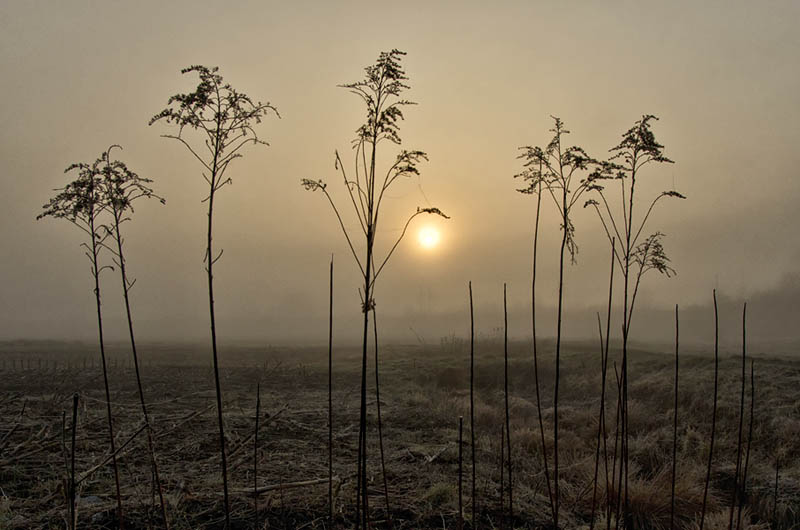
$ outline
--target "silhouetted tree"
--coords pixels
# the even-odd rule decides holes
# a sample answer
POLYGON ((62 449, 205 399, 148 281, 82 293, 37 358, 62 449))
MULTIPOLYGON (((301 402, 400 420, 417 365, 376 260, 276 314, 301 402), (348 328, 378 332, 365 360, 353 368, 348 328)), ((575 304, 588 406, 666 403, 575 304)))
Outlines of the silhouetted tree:
POLYGON ((575 264, 575 259, 578 249, 574 239, 575 229, 570 215, 572 208, 589 188, 589 178, 578 180, 578 175, 591 168, 595 161, 587 155, 583 148, 576 146, 563 147, 561 138, 569 132, 559 118, 553 117, 554 127, 550 130, 554 135, 546 148, 525 146, 521 148, 524 152, 518 157, 524 159, 525 170, 516 176, 524 179, 528 186, 517 191, 527 194, 538 194, 544 191, 552 198, 561 219, 562 238, 560 251, 559 274, 554 399, 554 452, 552 513, 554 526, 558 528, 560 495, 559 490, 559 419, 558 406, 559 402, 560 358, 562 327, 562 314, 564 279, 563 280, 565 253, 569 253, 571 262, 575 264))
POLYGON ((364 80, 339 86, 360 97, 366 106, 366 120, 356 131, 356 136, 352 141, 354 152, 354 171, 349 176, 338 151, 335 152, 335 169, 340 172, 365 243, 362 255, 357 251, 355 237, 346 227, 341 214, 327 188, 327 184, 321 180, 302 179, 302 184, 308 191, 322 191, 332 207, 363 279, 363 336, 357 482, 357 524, 367 526, 367 514, 366 379, 369 320, 369 313, 375 306, 373 295, 376 280, 403 238, 412 220, 420 214, 433 214, 448 218, 437 208, 418 208, 407 220, 400 235, 381 260, 376 260, 374 250, 380 210, 386 192, 398 179, 419 174, 418 163, 427 160, 426 152, 402 149, 384 174, 378 174, 378 146, 385 141, 398 145, 402 142, 399 133, 399 121, 403 119, 402 107, 413 104, 399 96, 410 87, 405 83, 408 79, 400 63, 405 53, 395 49, 389 52, 381 52, 374 65, 366 66, 364 80))
POLYGON ((84 232, 90 241, 81 243, 91 264, 91 272, 94 282, 99 344, 106 401, 109 442, 113 466, 119 525, 122 529, 123 519, 118 468, 117 464, 113 422, 105 352, 101 303, 101 293, 99 280, 101 271, 112 267, 100 265, 99 258, 109 234, 102 226, 99 217, 103 212, 105 207, 102 184, 102 173, 99 160, 93 164, 75 163, 66 168, 65 173, 77 170, 77 177, 63 188, 55 190, 58 194, 43 206, 44 211, 37 218, 51 217, 65 219, 84 232))
POLYGON ((200 80, 195 90, 187 94, 177 94, 168 98, 168 107, 149 120, 149 125, 162 120, 177 127, 177 133, 164 135, 183 144, 202 166, 202 175, 208 186, 209 194, 203 201, 208 203, 207 246, 204 260, 208 281, 210 321, 222 468, 226 527, 230 528, 230 513, 228 493, 227 467, 223 421, 214 307, 213 268, 222 255, 222 251, 215 255, 212 245, 214 203, 217 192, 232 181, 227 172, 230 163, 242 156, 241 149, 248 144, 268 144, 258 138, 254 126, 271 112, 277 114, 275 107, 268 103, 261 103, 238 91, 224 81, 217 68, 194 65, 182 70, 183 74, 196 72, 200 80), (184 133, 186 128, 196 131, 201 139, 201 143, 191 144, 185 137, 184 133))
POLYGON ((162 205, 166 201, 155 194, 149 186, 152 180, 140 176, 128 168, 124 162, 111 159, 111 150, 116 147, 122 149, 120 145, 111 145, 96 163, 98 169, 102 175, 101 193, 104 205, 112 216, 112 221, 104 226, 113 240, 113 244, 107 246, 120 273, 130 341, 139 399, 146 428, 154 485, 158 493, 164 526, 168 529, 169 525, 154 445, 152 429, 148 413, 141 380, 140 367, 135 338, 129 294, 135 282, 128 277, 127 266, 124 251, 124 239, 121 226, 132 218, 134 201, 144 198, 156 198, 162 205))
POLYGON ((676 272, 671 268, 662 245, 663 233, 657 232, 642 239, 642 233, 656 204, 664 197, 686 198, 676 191, 663 191, 653 199, 641 220, 635 219, 636 186, 643 167, 651 163, 674 163, 663 154, 663 145, 658 143, 651 129, 651 121, 659 119, 652 115, 645 115, 624 133, 619 144, 610 149, 611 155, 609 159, 602 162, 589 178, 589 187, 599 199, 588 199, 584 206, 593 206, 598 215, 610 242, 615 239, 620 242, 614 255, 623 275, 623 305, 622 340, 623 344, 621 377, 622 391, 622 454, 617 491, 620 495, 624 490, 624 508, 627 513, 628 495, 628 436, 627 395, 628 379, 627 348, 631 322, 637 293, 643 276, 653 269, 669 277, 676 272), (603 183, 615 180, 619 182, 620 210, 611 207, 608 200, 609 191, 603 183), (631 294, 631 280, 635 283, 631 294))

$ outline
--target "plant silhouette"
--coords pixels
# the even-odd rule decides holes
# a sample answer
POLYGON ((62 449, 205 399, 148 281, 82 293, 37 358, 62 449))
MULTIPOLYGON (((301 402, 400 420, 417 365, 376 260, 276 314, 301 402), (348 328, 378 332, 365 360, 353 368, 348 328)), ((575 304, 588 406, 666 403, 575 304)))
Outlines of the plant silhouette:
MULTIPOLYGON (((558 527, 560 502, 559 481, 559 412, 560 352, 561 348, 565 254, 569 252, 571 263, 575 263, 578 249, 575 239, 575 229, 570 215, 573 207, 590 187, 589 179, 578 179, 578 175, 589 170, 596 161, 587 155, 583 148, 576 146, 563 147, 562 137, 570 132, 559 118, 553 116, 554 126, 550 131, 554 134, 546 148, 526 146, 521 148, 523 152, 519 157, 524 160, 525 170, 515 177, 521 178, 527 183, 527 187, 517 190, 522 193, 539 195, 544 190, 552 199, 560 216, 562 236, 560 251, 555 363, 554 392, 554 423, 552 513, 554 527, 558 527)), ((538 235, 538 215, 540 203, 537 202, 537 237, 538 235)), ((545 469, 547 467, 545 454, 545 469)))
POLYGON ((583 206, 594 208, 610 241, 616 240, 620 243, 615 249, 615 259, 623 275, 622 367, 621 372, 622 395, 621 422, 621 459, 616 489, 619 495, 624 494, 624 500, 617 499, 615 511, 619 518, 620 503, 623 509, 623 518, 628 508, 628 481, 629 471, 628 445, 629 431, 627 410, 628 396, 628 342, 636 298, 643 276, 653 269, 668 276, 675 275, 661 242, 665 235, 658 231, 642 239, 642 233, 656 204, 664 197, 686 198, 676 191, 663 191, 654 198, 640 221, 636 217, 636 186, 643 167, 652 163, 674 163, 663 154, 664 146, 657 141, 651 127, 651 122, 658 119, 655 115, 645 115, 623 134, 620 143, 610 149, 611 155, 608 160, 601 162, 587 180, 587 186, 597 198, 588 199, 583 206), (612 184, 605 183, 617 180, 619 184, 620 210, 613 208, 607 198, 612 184))
POLYGON ((157 199, 161 204, 165 204, 165 200, 155 194, 149 186, 152 180, 140 176, 128 168, 124 162, 111 159, 111 152, 113 148, 123 149, 118 145, 111 145, 101 156, 96 164, 102 175, 101 193, 105 207, 112 216, 112 221, 103 226, 113 240, 113 244, 105 246, 113 256, 113 260, 119 271, 122 284, 129 336, 139 399, 147 434, 154 488, 158 493, 164 527, 168 529, 169 524, 153 439, 153 432, 148 413, 141 380, 140 367, 135 338, 130 300, 130 292, 136 281, 129 278, 124 250, 123 224, 132 218, 134 202, 149 198, 157 199))
POLYGON ((171 95, 165 109, 150 119, 149 124, 161 121, 177 127, 177 133, 162 136, 179 141, 202 166, 202 175, 208 186, 209 194, 203 201, 208 203, 207 242, 204 260, 208 283, 210 323, 222 471, 226 527, 230 529, 230 511, 223 417, 223 405, 220 384, 217 339, 214 305, 213 267, 221 257, 222 251, 215 255, 212 244, 214 204, 217 192, 233 181, 226 173, 232 161, 242 157, 241 149, 250 144, 269 145, 258 138, 254 126, 271 113, 277 114, 276 108, 270 104, 256 101, 224 82, 216 67, 194 65, 182 70, 182 74, 195 73, 199 76, 199 83, 192 93, 171 95), (196 131, 202 140, 200 144, 191 144, 184 135, 186 128, 196 131))
POLYGON ((356 248, 356 236, 347 229, 340 210, 329 192, 327 184, 321 179, 302 179, 301 183, 306 190, 323 192, 333 210, 363 279, 362 292, 363 334, 361 376, 361 391, 357 475, 356 529, 363 524, 365 529, 368 525, 366 402, 366 384, 369 314, 375 307, 374 294, 375 283, 404 236, 412 220, 423 213, 449 218, 436 207, 419 208, 408 217, 400 235, 381 260, 376 260, 374 251, 380 211, 387 190, 399 179, 419 174, 418 165, 427 159, 426 152, 401 149, 385 174, 378 175, 379 144, 386 142, 400 146, 399 123, 404 118, 402 108, 414 103, 401 97, 402 92, 410 88, 401 62, 404 52, 394 49, 389 52, 381 52, 375 63, 366 67, 364 80, 339 86, 358 96, 366 106, 366 121, 358 127, 352 143, 354 155, 354 171, 348 174, 339 152, 335 152, 334 167, 340 173, 358 224, 359 233, 364 237, 365 246, 361 255, 356 248))
POLYGON ((93 278, 98 328, 98 336, 105 393, 110 452, 112 456, 119 527, 123 527, 123 516, 119 476, 116 454, 113 419, 107 369, 101 304, 100 275, 102 271, 112 267, 99 264, 100 253, 106 247, 105 242, 110 233, 104 228, 99 218, 106 206, 105 198, 103 194, 102 167, 102 160, 97 160, 93 164, 83 163, 74 163, 66 168, 65 173, 77 171, 77 177, 63 188, 57 190, 56 196, 43 206, 44 211, 38 215, 37 219, 48 217, 65 219, 83 231, 90 241, 81 243, 91 264, 91 274, 93 278))

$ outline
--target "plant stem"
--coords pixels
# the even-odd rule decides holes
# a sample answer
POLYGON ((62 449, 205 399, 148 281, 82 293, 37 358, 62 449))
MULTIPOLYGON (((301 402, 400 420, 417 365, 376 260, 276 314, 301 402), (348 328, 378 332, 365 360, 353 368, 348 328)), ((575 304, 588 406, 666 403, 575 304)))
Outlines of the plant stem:
POLYGON ((169 530, 169 524, 157 460, 155 454, 155 449, 152 430, 147 409, 142 386, 139 363, 132 320, 129 296, 129 292, 131 285, 128 281, 120 228, 120 218, 123 213, 114 207, 114 236, 116 241, 119 260, 118 264, 120 269, 127 320, 138 393, 144 421, 147 429, 147 438, 155 487, 158 492, 163 522, 165 529, 169 530))
POLYGON ((374 308, 372 309, 373 315, 374 345, 375 349, 374 355, 375 359, 375 375, 376 395, 377 415, 378 429, 379 445, 381 464, 384 486, 384 494, 386 506, 387 520, 390 530, 392 527, 392 522, 389 498, 384 452, 382 429, 380 394, 379 372, 378 363, 378 333, 376 312, 374 308))
MULTIPOLYGON (((213 281, 213 265, 215 261, 212 244, 213 209, 215 192, 216 176, 212 175, 209 199, 207 236, 207 250, 206 254, 207 264, 206 270, 207 272, 209 299, 210 325, 211 329, 213 364, 217 410, 217 415, 220 445, 220 451, 222 468, 225 520, 225 528, 230 529, 230 514, 228 490, 227 464, 223 417, 223 408, 220 380, 215 319, 213 281)), ((216 150, 215 152, 214 168, 216 166, 216 150)))
POLYGON ((462 471, 463 455, 463 416, 459 416, 458 443, 458 530, 463 530, 463 512, 462 479, 463 475, 462 471))
POLYGON ((257 530, 259 527, 258 491, 258 450, 259 446, 258 441, 260 410, 260 382, 257 385, 257 395, 255 419, 254 442, 254 451, 253 455, 254 459, 253 471, 254 491, 254 519, 255 523, 254 528, 257 530))
MULTIPOLYGON (((597 316, 599 332, 601 360, 601 398, 600 409, 598 419, 597 440, 596 445, 593 484, 593 490, 590 517, 590 530, 594 530, 597 496, 597 484, 599 469, 599 463, 601 440, 603 432, 604 403, 605 385, 605 354, 603 344, 603 336, 599 312, 597 316)), ((606 493, 608 493, 607 483, 606 485, 606 493)))
POLYGON ((554 492, 554 527, 558 529, 560 500, 559 475, 559 414, 558 410, 559 398, 560 368, 560 357, 562 326, 563 292, 564 288, 564 256, 568 233, 569 219, 567 213, 567 190, 565 186, 563 196, 563 215, 562 219, 563 225, 563 233, 560 252, 559 273, 558 296, 555 372, 554 397, 553 401, 554 407, 554 476, 553 480, 554 492))
MULTIPOLYGON (((618 449, 621 436, 622 391, 621 379, 617 367, 616 360, 614 364, 615 379, 617 387, 617 403, 615 417, 615 434, 612 465, 612 487, 615 483, 616 479, 616 470, 618 462, 621 469, 622 465, 621 450, 618 459, 618 449)), ((616 519, 618 527, 619 520, 620 492, 618 487, 616 502, 612 503, 611 499, 608 500, 607 530, 611 529, 612 514, 616 519)))
POLYGON ((505 426, 501 421, 500 459, 500 499, 499 508, 500 512, 499 516, 500 530, 504 529, 505 518, 504 501, 504 469, 505 459, 504 455, 505 435, 505 426))
MULTIPOLYGON (((746 493, 746 488, 750 455, 750 452, 752 445, 754 414, 755 389, 754 378, 754 360, 751 359, 750 382, 751 380, 751 398, 750 415, 748 429, 748 444, 746 452, 744 468, 743 472, 741 489, 743 493, 746 493)), ((739 530, 741 526, 741 517, 743 505, 740 501, 737 514, 737 522, 736 529, 739 530)))
POLYGON ((772 520, 772 528, 777 528, 777 513, 778 491, 779 477, 780 461, 778 453, 776 451, 775 470, 774 495, 773 503, 772 520))
MULTIPOLYGON (((634 151, 631 164, 631 180, 630 193, 628 199, 628 214, 625 220, 625 233, 624 292, 623 315, 623 344, 622 377, 623 398, 622 413, 622 459, 620 471, 620 492, 624 489, 623 520, 623 526, 627 528, 627 518, 629 498, 628 493, 629 458, 628 390, 628 363, 627 348, 633 308, 631 303, 629 307, 629 284, 631 255, 633 250, 632 245, 634 195, 636 179, 637 155, 634 151)), ((623 183, 623 204, 624 202, 624 180, 623 183)))
POLYGON ((741 459, 742 435, 744 409, 746 356, 746 302, 743 307, 742 324, 742 362, 741 375, 740 410, 738 428, 738 435, 736 455, 736 464, 732 498, 729 516, 729 530, 733 529, 733 516, 736 505, 739 498, 739 478, 741 459))
POLYGON ((678 306, 676 303, 675 310, 675 367, 674 390, 673 436, 672 467, 671 492, 670 530, 674 530, 675 504, 676 471, 677 463, 677 438, 678 416, 679 378, 679 325, 678 306))
MULTIPOLYGON (((119 476, 117 461, 114 455, 116 451, 115 446, 111 400, 108 381, 102 318, 98 260, 98 242, 95 222, 94 203, 90 214, 90 233, 92 241, 91 250, 92 270, 95 286, 94 291, 96 302, 99 342, 101 357, 109 433, 110 450, 112 454, 112 464, 114 473, 115 489, 117 504, 118 526, 121 530, 124 526, 119 476)), ((94 187, 94 177, 92 177, 92 187, 94 187)), ((91 195, 95 195, 92 190, 91 195)))
POLYGON ((504 384, 505 406, 505 425, 507 449, 508 480, 509 504, 509 516, 513 524, 513 487, 512 460, 510 428, 509 397, 508 360, 508 320, 506 283, 504 283, 504 356, 504 384))
MULTIPOLYGON (((364 303, 363 312, 364 316, 363 327, 362 359, 361 372, 361 396, 359 430, 359 447, 358 456, 359 460, 357 493, 359 497, 357 504, 357 518, 356 529, 363 523, 364 530, 368 530, 368 509, 367 464, 366 407, 366 391, 367 358, 369 327, 369 310, 371 302, 371 281, 373 226, 369 224, 367 230, 367 253, 364 280, 364 303)), ((372 216, 372 200, 369 206, 370 219, 372 216)), ((373 148, 373 160, 374 158, 374 146, 373 148)))
POLYGON ((75 469, 76 437, 78 404, 79 400, 79 396, 76 392, 73 396, 72 421, 71 444, 71 449, 70 480, 70 488, 69 492, 70 500, 70 527, 72 530, 76 530, 77 526, 77 516, 75 506, 76 490, 75 469))
POLYGON ((332 401, 332 345, 333 323, 333 292, 334 266, 333 257, 331 257, 330 268, 329 295, 329 323, 328 346, 328 469, 329 473, 328 488, 329 522, 329 526, 333 527, 333 468, 332 464, 333 458, 333 424, 332 401))
POLYGON ((712 422, 709 454, 701 515, 699 530, 703 530, 705 518, 708 492, 710 481, 714 447, 717 410, 718 388, 719 349, 719 333, 718 312, 716 294, 715 288, 712 293, 714 305, 715 331, 714 362, 714 395, 712 415, 712 422))
POLYGON ((538 185, 536 212, 534 230, 532 277, 532 285, 531 289, 532 305, 531 321, 532 325, 532 338, 534 369, 534 374, 538 421, 539 425, 543 464, 551 512, 551 516, 555 525, 555 511, 553 501, 553 495, 551 485, 544 430, 540 391, 540 381, 538 371, 538 354, 536 324, 536 288, 537 266, 538 237, 541 206, 541 180, 538 185))
POLYGON ((475 428, 474 405, 474 312, 472 286, 471 280, 469 286, 470 314, 470 418, 471 452, 472 474, 471 492, 472 510, 472 520, 471 524, 472 528, 476 528, 477 524, 476 517, 476 468, 475 445, 475 428))
POLYGON ((594 483, 592 505, 590 523, 590 530, 593 530, 595 521, 597 478, 599 466, 600 447, 602 438, 604 453, 605 483, 605 488, 607 503, 609 495, 608 466, 608 460, 606 436, 605 409, 606 378, 607 372, 607 364, 609 349, 610 319, 611 321, 611 306, 613 294, 613 283, 615 248, 615 241, 612 237, 611 246, 611 256, 609 290, 607 316, 607 327, 606 331, 605 346, 603 343, 603 335, 599 313, 597 314, 600 343, 601 363, 601 393, 600 408, 598 422, 598 434, 595 459, 594 483))

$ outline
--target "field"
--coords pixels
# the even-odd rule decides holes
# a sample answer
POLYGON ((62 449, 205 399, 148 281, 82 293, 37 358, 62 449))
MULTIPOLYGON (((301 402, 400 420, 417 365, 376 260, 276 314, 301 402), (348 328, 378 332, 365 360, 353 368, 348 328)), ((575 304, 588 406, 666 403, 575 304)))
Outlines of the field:
MULTIPOLYGON (((102 379, 96 347, 74 343, 18 343, 5 343, 0 354, 0 528, 65 528, 68 520, 67 482, 73 392, 80 393, 75 454, 77 475, 80 479, 78 509, 79 528, 117 528, 111 464, 96 467, 109 456, 102 379)), ((322 348, 279 348, 228 346, 221 348, 225 418, 235 528, 254 528, 253 468, 256 384, 262 385, 258 456, 258 510, 261 528, 328 528, 327 350, 322 348)), ((376 528, 458 528, 458 417, 464 416, 464 443, 469 444, 469 350, 466 342, 452 338, 435 345, 386 346, 381 349, 381 406, 391 522, 387 519, 377 438, 373 374, 370 370, 369 462, 371 518, 376 528)), ((213 379, 207 346, 161 345, 142 347, 144 390, 154 422, 157 454, 172 529, 219 528, 224 520, 213 379)), ((528 344, 511 343, 509 357, 514 520, 500 508, 500 442, 504 417, 502 344, 482 340, 476 347, 475 409, 478 528, 547 528, 550 513, 541 457, 532 362, 528 344)), ((800 403, 795 397, 800 381, 800 359, 755 352, 754 418, 741 528, 799 528, 800 524, 800 403), (775 458, 780 458, 777 506, 775 500, 775 458)), ((674 358, 667 352, 632 350, 629 411, 631 472, 629 501, 632 528, 670 528, 674 358)), ((562 527, 589 528, 600 396, 600 355, 595 344, 570 344, 562 355, 560 434, 562 527)), ((689 529, 698 527, 708 457, 713 381, 713 352, 697 348, 682 355, 679 391, 675 527, 689 529)), ((148 453, 133 373, 125 345, 110 347, 110 380, 117 442, 119 458, 126 528, 148 528, 156 518, 148 453)), ((333 451, 335 527, 353 528, 360 372, 358 351, 336 349, 333 379, 333 451)), ((735 351, 721 357, 718 420, 706 528, 727 528, 736 458, 741 362, 735 351)), ((547 448, 552 458, 553 344, 544 342, 540 368, 547 448)), ((613 448, 617 389, 609 366, 607 415, 609 455, 613 448)), ((471 528, 470 449, 464 445, 464 500, 465 527, 471 528)), ((750 401, 750 380, 746 383, 743 458, 747 447, 750 401)), ((605 506, 605 474, 601 457, 597 505, 605 506)), ((607 528, 600 516, 596 528, 607 528)))

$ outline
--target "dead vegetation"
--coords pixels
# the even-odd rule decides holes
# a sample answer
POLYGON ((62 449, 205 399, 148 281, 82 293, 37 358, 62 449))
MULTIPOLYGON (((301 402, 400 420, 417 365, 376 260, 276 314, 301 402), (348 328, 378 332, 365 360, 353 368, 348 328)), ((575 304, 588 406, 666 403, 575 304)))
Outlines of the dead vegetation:
MULTIPOLYGON (((3 346, 0 443, 0 528, 64 528, 69 520, 68 469, 73 391, 80 394, 76 440, 77 519, 79 528, 111 528, 117 526, 113 476, 109 456, 101 369, 82 359, 95 353, 90 346, 38 343, 3 346)), ((328 528, 328 470, 327 351, 227 347, 221 376, 227 390, 224 420, 229 459, 232 526, 240 529, 253 527, 253 448, 256 385, 262 383, 258 462, 258 506, 262 528, 328 528)), ((458 417, 469 415, 469 351, 449 344, 435 347, 385 347, 381 393, 387 475, 394 528, 458 528, 458 417)), ((223 494, 218 471, 218 447, 213 373, 200 347, 150 346, 142 347, 142 377, 147 392, 171 528, 220 528, 224 523, 223 494)), ((741 528, 755 529, 772 528, 793 528, 800 524, 800 407, 791 397, 800 380, 800 360, 769 358, 756 353, 756 412, 741 528), (775 457, 780 458, 778 504, 774 505, 775 457)), ((672 358, 667 354, 638 352, 630 359, 629 418, 631 428, 629 501, 632 528, 669 529, 672 449, 672 358)), ((562 352, 560 424, 562 528, 589 527, 600 385, 598 352, 575 345, 562 352)), ((683 354, 679 394, 675 528, 697 529, 703 496, 713 384, 713 355, 683 354)), ((528 345, 509 344, 510 433, 514 443, 514 528, 546 528, 550 519, 528 345)), ((152 490, 149 456, 132 368, 123 363, 124 345, 110 349, 110 381, 126 528, 159 526, 158 496, 152 490)), ((472 524, 469 488, 464 487, 463 510, 466 528, 500 526, 500 428, 505 421, 502 344, 478 343, 476 350, 475 405, 478 524, 472 524)), ((333 488, 335 525, 344 529, 354 525, 360 372, 358 351, 334 351, 333 396, 333 488)), ((734 481, 740 360, 733 353, 721 355, 717 432, 705 528, 725 528, 734 481)), ((376 499, 370 506, 373 527, 387 527, 383 506, 378 500, 384 486, 378 462, 369 468, 369 489, 376 499)), ((552 344, 541 346, 545 426, 554 412, 544 397, 552 395, 552 344)), ((617 391, 610 375, 607 411, 611 446, 617 391)), ((604 506, 606 483, 602 462, 598 484, 599 506, 604 506)), ((376 429, 376 402, 369 400, 368 429, 376 429)), ((607 528, 602 516, 594 526, 607 528)), ((545 432, 545 440, 552 444, 552 432, 545 432)), ((612 347, 611 361, 620 356, 612 347)))

